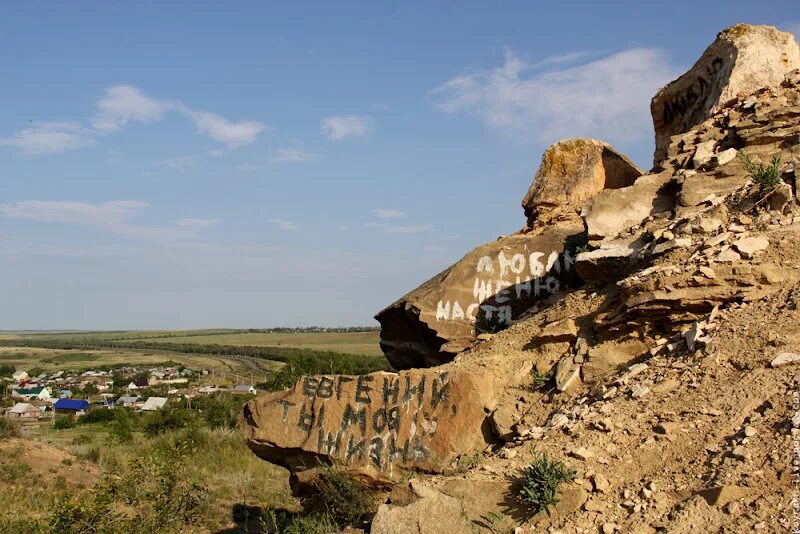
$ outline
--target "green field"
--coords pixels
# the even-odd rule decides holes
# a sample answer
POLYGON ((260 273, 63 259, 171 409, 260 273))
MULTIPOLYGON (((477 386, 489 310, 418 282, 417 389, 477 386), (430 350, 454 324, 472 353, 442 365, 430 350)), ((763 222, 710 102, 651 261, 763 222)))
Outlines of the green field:
POLYGON ((5 339, 83 341, 94 340, 124 343, 139 341, 179 344, 249 346, 294 348, 336 352, 369 356, 383 356, 379 344, 379 331, 351 332, 255 332, 227 329, 205 330, 164 331, 64 332, 21 333, 11 332, 0 333, 0 340, 5 339))

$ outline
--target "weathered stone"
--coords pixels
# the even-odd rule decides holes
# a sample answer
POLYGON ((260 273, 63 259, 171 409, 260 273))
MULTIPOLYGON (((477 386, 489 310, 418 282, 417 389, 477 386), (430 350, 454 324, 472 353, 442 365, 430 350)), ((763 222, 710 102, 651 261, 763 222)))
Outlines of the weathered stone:
POLYGON ((566 392, 572 389, 578 385, 580 381, 580 376, 581 366, 578 364, 572 364, 564 375, 556 376, 556 389, 562 392, 566 392))
POLYGON ((447 531, 456 534, 473 534, 473 524, 464 512, 461 501, 457 498, 446 495, 432 488, 412 480, 411 486, 419 498, 411 503, 404 506, 398 506, 390 504, 384 504, 379 507, 373 519, 370 530, 371 534, 397 534, 409 532, 420 534, 438 534, 442 532, 442 526, 447 525, 447 531))
POLYGON ((699 169, 708 165, 711 161, 715 153, 717 142, 713 140, 709 140, 701 143, 697 146, 692 162, 695 169, 699 169))
POLYGON ((669 190, 669 185, 673 180, 671 171, 658 174, 641 176, 632 186, 617 189, 603 191, 587 202, 584 207, 582 213, 590 240, 599 240, 617 235, 624 230, 639 225, 649 217, 672 209, 674 205, 674 196, 669 190))
POLYGON ((785 183, 779 185, 769 196, 768 202, 771 210, 782 212, 786 206, 786 205, 790 203, 794 197, 791 186, 785 183))
POLYGON ((647 352, 647 346, 639 340, 630 340, 621 343, 607 342, 591 348, 586 362, 582 367, 583 381, 590 384, 596 382, 614 374, 620 366, 626 365, 633 360, 647 352))
POLYGON ((492 397, 493 377, 461 371, 413 370, 399 373, 380 372, 361 376, 325 375, 301 377, 292 389, 259 396, 247 403, 242 414, 241 426, 247 445, 261 458, 286 467, 293 471, 317 466, 319 461, 332 462, 356 473, 376 480, 389 479, 412 469, 439 473, 459 457, 482 449, 490 439, 487 418, 483 407, 492 397))
POLYGON ((512 403, 506 403, 499 406, 491 415, 491 421, 492 427, 496 435, 501 439, 505 441, 511 441, 516 434, 515 426, 519 420, 520 415, 512 403))
POLYGON ((777 355, 770 363, 771 367, 775 368, 795 363, 800 363, 800 354, 788 352, 784 352, 777 355))
POLYGON ((610 248, 602 248, 586 252, 582 252, 577 255, 575 264, 578 275, 586 282, 595 283, 605 283, 623 278, 635 268, 637 251, 627 246, 619 246, 610 248))
POLYGON ((717 166, 723 166, 735 160, 737 156, 738 151, 733 148, 729 148, 716 154, 714 159, 717 166))
POLYGON ((721 263, 729 263, 736 262, 741 260, 741 256, 737 252, 732 249, 727 249, 722 251, 716 256, 715 261, 721 263))
POLYGON ((577 326, 574 320, 570 318, 566 318, 561 320, 555 321, 545 325, 539 334, 536 335, 535 339, 538 343, 542 344, 554 342, 571 341, 577 338, 577 326))
POLYGON ((527 193, 523 199, 522 206, 530 224, 544 214, 556 208, 579 207, 584 202, 605 189, 614 189, 631 185, 643 173, 633 162, 606 143, 592 139, 566 139, 551 146, 544 153, 541 164, 527 193))
POLYGON ((479 332, 498 330, 508 326, 534 304, 566 287, 579 284, 579 280, 573 268, 574 258, 569 251, 583 241, 580 220, 575 220, 549 225, 538 233, 516 234, 476 248, 459 261, 375 315, 381 326, 381 348, 395 369, 432 366, 448 362, 474 342, 479 332))
POLYGON ((769 247, 769 240, 765 237, 749 237, 747 238, 742 238, 734 242, 733 245, 742 256, 749 259, 753 258, 756 253, 760 251, 765 250, 769 247))
POLYGON ((723 198, 733 193, 749 180, 745 174, 738 174, 727 177, 719 178, 706 174, 702 174, 693 177, 684 179, 681 185, 681 190, 679 196, 679 202, 681 206, 687 207, 691 207, 699 205, 705 202, 708 197, 712 195, 716 197, 723 198))
POLYGON ((800 67, 800 51, 791 34, 780 31, 772 27, 739 24, 722 31, 689 71, 660 90, 651 101, 651 108, 656 136, 655 165, 665 159, 671 136, 685 132, 708 118, 719 109, 722 104, 740 95, 748 94, 764 87, 778 87, 788 71, 800 67))
MULTIPOLYGON (((478 480, 450 479, 438 489, 444 494, 458 499, 462 505, 464 513, 476 524, 485 524, 486 518, 490 513, 508 508, 508 495, 514 490, 509 486, 509 481, 499 480, 478 480)), ((440 528, 439 533, 446 532, 448 528, 440 528)), ((509 451, 515 451, 519 449, 511 449, 509 451)))

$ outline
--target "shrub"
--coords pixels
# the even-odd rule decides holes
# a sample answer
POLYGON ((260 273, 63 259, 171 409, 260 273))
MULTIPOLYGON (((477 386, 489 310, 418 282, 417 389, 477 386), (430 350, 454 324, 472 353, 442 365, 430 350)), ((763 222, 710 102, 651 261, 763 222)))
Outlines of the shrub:
POLYGON ((4 418, 0 418, 0 439, 15 437, 21 437, 21 427, 17 420, 10 419, 4 418))
POLYGON ((115 417, 114 411, 110 409, 106 409, 97 409, 90 411, 78 419, 77 424, 81 425, 88 424, 112 421, 115 417))
POLYGON ((190 411, 180 408, 168 410, 164 409, 156 411, 146 416, 144 422, 144 432, 149 436, 153 437, 171 430, 178 430, 187 427, 196 423, 195 415, 190 411))
POLYGON ((555 375, 555 371, 553 369, 546 371, 542 372, 536 371, 535 368, 532 372, 533 380, 534 384, 534 388, 540 388, 545 386, 551 383, 554 379, 555 375))
POLYGON ((305 500, 314 508, 318 507, 323 509, 325 514, 341 527, 352 524, 375 510, 376 491, 363 482, 354 479, 332 467, 323 467, 319 476, 309 484, 310 496, 305 500))
POLYGON ((245 395, 233 395, 224 393, 214 396, 200 397, 193 401, 193 408, 198 410, 206 424, 211 428, 227 428, 232 429, 236 427, 238 415, 244 404, 252 397, 245 395))
POLYGON ((113 410, 114 419, 109 426, 109 440, 121 443, 129 441, 133 438, 133 420, 129 408, 117 408, 113 410))
POLYGON ((576 472, 566 466, 563 462, 552 459, 544 452, 538 453, 534 452, 534 457, 530 465, 524 469, 522 481, 521 500, 531 508, 534 515, 544 511, 548 506, 559 502, 556 496, 559 485, 576 477, 576 472))
POLYGON ((305 516, 291 513, 284 510, 268 510, 260 517, 260 526, 265 534, 326 534, 341 530, 327 514, 312 514, 305 516))
POLYGON ((769 165, 754 161, 749 155, 743 152, 739 152, 739 156, 743 166, 747 172, 759 186, 761 194, 768 193, 781 183, 780 168, 781 159, 780 155, 774 155, 769 165))
POLYGON ((56 430, 61 430, 70 429, 75 426, 75 422, 71 416, 59 416, 55 421, 53 427, 56 430))

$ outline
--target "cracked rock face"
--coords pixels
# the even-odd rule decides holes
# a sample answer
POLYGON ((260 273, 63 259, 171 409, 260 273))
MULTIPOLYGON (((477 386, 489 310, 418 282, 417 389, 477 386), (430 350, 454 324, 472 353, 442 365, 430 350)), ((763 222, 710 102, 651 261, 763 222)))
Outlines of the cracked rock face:
POLYGON ((370 479, 392 479, 412 469, 439 473, 461 456, 471 454, 484 448, 489 437, 487 417, 483 407, 493 395, 493 378, 489 375, 458 371, 451 372, 431 369, 392 373, 382 372, 359 376, 323 375, 301 377, 292 389, 260 396, 249 402, 244 408, 241 425, 247 445, 262 459, 287 467, 293 472, 316 467, 320 462, 336 464, 370 479))
POLYGON ((739 24, 722 31, 690 70, 660 90, 651 101, 651 110, 656 136, 655 165, 666 158, 671 136, 686 132, 711 116, 726 102, 741 95, 748 94, 762 88, 779 86, 787 72, 800 67, 800 50, 792 35, 769 26, 757 26, 739 24))

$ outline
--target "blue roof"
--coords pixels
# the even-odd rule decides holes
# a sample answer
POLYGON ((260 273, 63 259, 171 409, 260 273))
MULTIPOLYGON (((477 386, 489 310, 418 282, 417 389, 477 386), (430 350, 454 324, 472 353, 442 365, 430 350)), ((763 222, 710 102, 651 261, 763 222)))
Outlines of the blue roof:
POLYGON ((62 399, 57 400, 53 407, 56 409, 77 410, 85 410, 89 405, 88 401, 84 400, 62 399))

